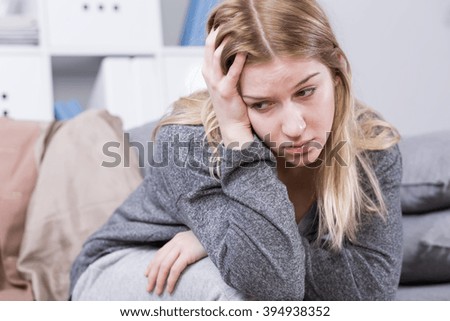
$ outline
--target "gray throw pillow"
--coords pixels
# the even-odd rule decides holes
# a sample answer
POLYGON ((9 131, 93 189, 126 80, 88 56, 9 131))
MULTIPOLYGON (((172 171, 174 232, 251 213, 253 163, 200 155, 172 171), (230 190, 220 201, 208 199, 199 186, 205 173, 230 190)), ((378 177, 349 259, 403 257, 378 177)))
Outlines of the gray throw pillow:
POLYGON ((402 210, 403 214, 415 214, 450 208, 450 131, 442 131, 429 134, 404 138, 399 144, 402 155, 403 163, 403 177, 401 189, 401 196, 402 210))
POLYGON ((404 239, 403 260, 400 284, 407 284, 425 283, 436 282, 450 282, 450 209, 447 210, 430 213, 426 215, 411 215, 403 216, 403 225, 404 239))

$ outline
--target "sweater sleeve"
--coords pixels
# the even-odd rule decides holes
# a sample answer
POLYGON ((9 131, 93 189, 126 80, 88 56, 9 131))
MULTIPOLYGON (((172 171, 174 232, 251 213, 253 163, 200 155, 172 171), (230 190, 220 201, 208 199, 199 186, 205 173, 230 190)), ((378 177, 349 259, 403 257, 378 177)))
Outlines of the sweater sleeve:
POLYGON ((345 242, 342 251, 333 254, 323 248, 312 246, 304 237, 302 240, 306 255, 305 261, 306 267, 305 299, 312 300, 392 300, 395 296, 400 276, 402 252, 402 232, 400 199, 399 195, 402 172, 402 164, 399 150, 397 146, 387 150, 369 152, 369 157, 372 162, 387 208, 387 215, 384 219, 378 215, 372 214, 363 214, 362 219, 355 243, 345 242))
MULTIPOLYGON (((218 268, 225 282, 233 287, 255 299, 270 300, 301 300, 304 295, 305 254, 295 220, 294 209, 288 197, 286 187, 277 179, 275 159, 269 149, 256 139, 243 151, 222 148, 221 180, 217 180, 211 177, 208 164, 208 157, 201 143, 202 135, 188 135, 182 126, 171 125, 162 127, 158 136, 157 151, 172 150, 174 159, 169 159, 167 165, 152 169, 152 175, 161 177, 172 190, 175 202, 172 214, 191 229, 199 239, 213 262, 218 268), (164 148, 164 142, 179 142, 174 148, 164 148)), ((159 155, 165 160, 165 155, 159 155)))

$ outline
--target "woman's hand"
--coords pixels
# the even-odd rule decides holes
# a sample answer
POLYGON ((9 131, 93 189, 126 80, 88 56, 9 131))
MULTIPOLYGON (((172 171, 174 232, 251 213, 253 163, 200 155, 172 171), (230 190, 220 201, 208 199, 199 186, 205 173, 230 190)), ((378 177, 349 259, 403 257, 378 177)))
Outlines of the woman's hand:
POLYGON ((167 279, 167 288, 168 293, 172 293, 175 287, 176 283, 180 276, 187 266, 194 263, 207 256, 207 254, 204 248, 192 231, 180 232, 171 240, 158 250, 155 256, 149 264, 145 272, 145 275, 148 279, 147 291, 150 292, 154 290, 157 295, 162 295, 166 281, 167 279))
POLYGON ((206 40, 204 62, 202 72, 209 92, 225 146, 241 148, 244 143, 253 141, 253 136, 250 121, 248 117, 247 107, 241 97, 238 91, 238 83, 244 66, 246 61, 246 55, 243 53, 238 53, 226 76, 222 72, 220 60, 226 41, 226 38, 216 50, 215 43, 219 28, 210 32, 206 40))

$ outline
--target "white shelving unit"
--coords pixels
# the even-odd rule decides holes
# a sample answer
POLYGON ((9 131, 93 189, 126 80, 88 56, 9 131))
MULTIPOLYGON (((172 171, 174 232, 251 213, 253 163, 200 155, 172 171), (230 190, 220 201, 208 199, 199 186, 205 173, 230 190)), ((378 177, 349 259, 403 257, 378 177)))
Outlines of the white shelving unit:
POLYGON ((198 77, 202 63, 203 47, 176 47, 189 0, 22 0, 20 13, 37 18, 39 30, 39 46, 0 46, 0 112, 7 112, 11 118, 48 121, 53 119, 53 102, 77 99, 84 108, 106 108, 123 119, 125 129, 130 128, 160 117, 164 114, 172 101, 194 89, 204 88, 203 80, 198 77))
MULTIPOLYGON (((21 119, 47 120, 51 118, 52 90, 51 81, 50 58, 45 52, 42 46, 23 45, 0 45, 0 112, 14 118, 21 119)), ((36 1, 24 1, 21 5, 20 14, 38 19, 40 13, 36 1)))

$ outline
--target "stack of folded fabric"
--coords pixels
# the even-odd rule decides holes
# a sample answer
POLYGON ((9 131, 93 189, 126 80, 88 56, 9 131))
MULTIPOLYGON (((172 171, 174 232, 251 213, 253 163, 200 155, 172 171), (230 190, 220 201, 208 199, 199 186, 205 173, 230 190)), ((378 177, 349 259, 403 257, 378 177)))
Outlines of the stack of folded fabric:
POLYGON ((205 44, 206 34, 206 23, 209 12, 218 4, 219 0, 190 0, 189 6, 186 15, 180 43, 183 46, 202 46, 205 44))
POLYGON ((400 144, 403 160, 403 177, 401 189, 404 239, 403 264, 399 291, 396 299, 403 300, 450 300, 450 131, 442 131, 429 134, 405 138, 400 144))
POLYGON ((80 114, 83 110, 80 103, 76 100, 70 100, 68 101, 59 101, 55 102, 54 107, 54 112, 56 121, 57 120, 67 120, 75 117, 80 114))
POLYGON ((30 16, 16 15, 8 15, 4 16, 0 16, 0 45, 38 45, 38 37, 39 35, 37 22, 35 18, 30 16))

